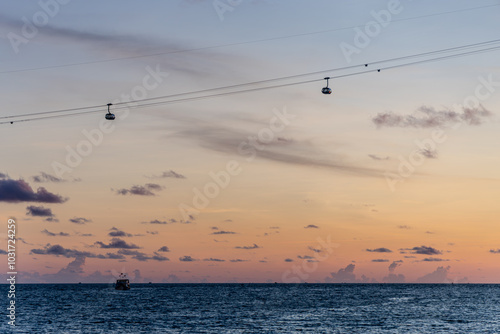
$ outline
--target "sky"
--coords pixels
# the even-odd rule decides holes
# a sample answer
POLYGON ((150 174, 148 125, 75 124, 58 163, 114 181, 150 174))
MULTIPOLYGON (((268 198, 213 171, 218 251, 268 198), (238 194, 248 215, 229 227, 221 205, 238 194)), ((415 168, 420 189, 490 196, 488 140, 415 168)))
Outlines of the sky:
MULTIPOLYGON (((389 69, 388 67, 450 54, 377 62, 498 39, 500 2, 490 0, 468 1, 301 1, 243 0, 105 1, 48 0, 39 2, 5 2, 0 17, 0 117, 20 115, 93 106, 98 106, 97 112, 42 120, 0 124, 1 157, 0 174, 0 260, 7 269, 7 220, 16 220, 16 263, 20 283, 113 282, 120 273, 127 273, 132 282, 275 282, 500 283, 499 207, 497 201, 500 194, 499 154, 500 71, 498 50, 389 69), (140 100, 217 88, 311 73, 305 76, 271 83, 280 87, 146 106, 140 100), (105 121, 106 103, 115 103, 116 121, 105 121), (343 76, 329 80, 332 95, 320 94, 326 76, 343 76)), ((260 89, 270 84, 258 83, 248 87, 260 89)))

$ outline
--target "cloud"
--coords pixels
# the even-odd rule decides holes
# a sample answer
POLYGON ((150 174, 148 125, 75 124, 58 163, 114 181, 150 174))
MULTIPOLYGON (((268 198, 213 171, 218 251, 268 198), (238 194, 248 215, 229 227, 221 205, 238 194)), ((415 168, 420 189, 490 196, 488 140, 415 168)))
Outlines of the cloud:
POLYGON ((109 236, 114 237, 132 237, 133 235, 120 230, 115 227, 113 227, 109 230, 112 231, 108 233, 109 236))
POLYGON ((316 253, 321 253, 322 251, 321 249, 317 249, 310 246, 308 246, 308 249, 316 253))
POLYGON ((368 155, 371 159, 379 161, 386 160, 390 160, 390 157, 389 156, 383 157, 378 156, 373 154, 368 154, 368 155))
POLYGON ((170 219, 166 221, 161 221, 157 219, 147 222, 142 222, 142 224, 151 224, 164 225, 173 223, 177 223, 178 221, 174 219, 170 219))
POLYGON ((261 248, 261 247, 254 243, 252 246, 237 246, 233 248, 238 249, 246 249, 244 250, 256 249, 261 248))
POLYGON ((386 253, 392 253, 392 250, 391 250, 387 248, 381 247, 383 248, 370 249, 366 249, 367 252, 371 252, 386 253))
POLYGON ((231 234, 236 234, 236 232, 229 231, 225 231, 221 230, 222 231, 217 231, 210 234, 215 235, 231 234))
POLYGON ((455 124, 462 123, 469 125, 478 125, 482 124, 485 118, 490 116, 493 114, 482 106, 475 108, 463 108, 461 114, 450 110, 437 111, 431 107, 422 106, 414 113, 410 115, 399 115, 389 112, 377 114, 372 120, 377 127, 403 127, 426 128, 433 128, 450 126, 455 124))
POLYGON ((50 208, 45 208, 42 206, 29 206, 25 209, 27 209, 27 215, 42 217, 54 217, 54 215, 51 210, 50 208))
POLYGON ((70 234, 63 232, 55 233, 51 232, 46 229, 42 230, 41 232, 49 236, 69 236, 70 234))
MULTIPOLYGON (((243 127, 237 128, 182 116, 176 116, 176 120, 180 123, 173 132, 169 132, 169 136, 180 137, 195 142, 204 149, 227 154, 240 154, 250 159, 255 156, 261 159, 286 164, 310 167, 318 167, 325 168, 339 172, 357 175, 376 177, 382 176, 384 172, 348 162, 345 156, 324 150, 322 145, 315 144, 312 140, 285 140, 281 138, 276 138, 269 142, 251 142, 244 139, 255 137, 256 133, 251 131, 249 127, 243 127)), ((249 126, 258 126, 262 128, 269 125, 264 122, 260 123, 239 118, 238 123, 247 122, 249 126)))
POLYGON ((384 262, 389 262, 389 260, 387 259, 372 259, 371 262, 375 262, 379 263, 384 262))
POLYGON ((158 249, 158 252, 170 252, 170 249, 166 246, 162 246, 162 247, 158 249))
POLYGON ((207 259, 203 259, 203 261, 216 262, 225 262, 225 260, 216 258, 205 258, 207 259))
POLYGON ((401 229, 411 229, 411 227, 407 225, 399 225, 398 228, 401 229))
POLYGON ((8 255, 8 252, 4 250, 0 249, 0 254, 6 255, 7 253, 8 255))
POLYGON ((367 277, 362 277, 361 281, 356 279, 356 275, 354 273, 355 265, 351 263, 344 268, 339 269, 336 273, 331 271, 330 276, 325 277, 325 282, 328 283, 356 283, 368 281, 367 277))
POLYGON ((0 179, 8 179, 9 177, 7 174, 3 173, 0 172, 0 179))
POLYGON ((232 259, 229 261, 235 263, 242 262, 247 262, 250 260, 236 259, 232 259))
POLYGON ((425 258, 421 261, 430 262, 438 262, 449 261, 448 259, 434 258, 425 258))
POLYGON ((298 255, 297 258, 302 259, 307 259, 305 260, 314 259, 314 257, 306 255, 302 256, 298 255))
POLYGON ((123 255, 132 256, 132 258, 142 262, 145 262, 149 260, 154 260, 162 262, 165 261, 169 261, 169 259, 168 258, 158 254, 158 253, 154 252, 154 255, 150 256, 142 252, 134 250, 128 249, 123 249, 123 248, 118 251, 118 254, 123 255))
POLYGON ((1 179, 0 182, 0 201, 7 202, 17 203, 18 202, 28 202, 51 203, 65 203, 68 199, 56 194, 51 193, 43 187, 38 188, 36 192, 34 192, 30 185, 23 180, 1 179))
POLYGON ((126 249, 139 249, 140 247, 134 244, 129 244, 123 240, 119 238, 112 238, 109 244, 103 244, 105 243, 99 241, 95 242, 95 244, 100 246, 100 248, 104 248, 109 249, 113 248, 126 249))
POLYGON ((425 275, 421 277, 416 280, 417 283, 446 283, 450 282, 450 281, 447 276, 451 267, 450 266, 446 267, 439 266, 434 272, 425 275))
POLYGON ((129 189, 124 189, 126 188, 116 190, 117 195, 124 195, 131 194, 129 195, 150 196, 155 196, 155 192, 159 191, 163 189, 163 187, 157 184, 149 183, 143 186, 135 185, 133 186, 129 189))
POLYGON ((146 231, 147 234, 156 235, 160 234, 159 233, 158 231, 146 231))
MULTIPOLYGON (((403 249, 399 249, 402 251, 409 250, 411 254, 430 255, 438 255, 442 254, 442 252, 432 247, 423 246, 417 247, 419 246, 408 249, 410 248, 403 249)), ((406 253, 404 252, 399 252, 402 253, 406 253)))
POLYGON ((384 277, 383 280, 383 282, 388 283, 399 283, 397 284, 405 283, 406 281, 406 279, 404 275, 402 274, 397 274, 389 273, 389 275, 384 277))
POLYGON ((92 220, 90 219, 85 218, 81 217, 75 217, 68 220, 73 223, 82 225, 88 223, 92 222, 92 220))
POLYGON ((285 260, 284 258, 284 262, 293 262, 294 260, 290 258, 286 258, 285 260))
POLYGON ((185 176, 175 172, 176 171, 170 170, 168 171, 164 171, 161 175, 145 176, 151 179, 167 178, 186 179, 186 177, 185 176))
POLYGON ((390 273, 394 272, 395 269, 399 266, 400 266, 403 261, 399 260, 400 261, 394 261, 389 265, 388 269, 390 273))
POLYGON ((57 183, 66 182, 66 180, 65 180, 49 174, 47 173, 41 172, 40 175, 33 176, 32 178, 34 182, 39 183, 48 182, 52 182, 57 183))
POLYGON ((75 258, 81 256, 92 258, 107 259, 122 259, 122 256, 116 254, 108 253, 105 255, 100 254, 96 254, 89 252, 84 252, 73 249, 69 249, 57 244, 55 245, 48 244, 42 249, 31 249, 30 253, 40 255, 48 255, 63 256, 67 258, 75 258))
POLYGON ((310 224, 306 226, 303 228, 307 229, 311 228, 318 229, 320 228, 318 226, 313 224, 310 224))
POLYGON ((198 260, 193 258, 190 256, 182 256, 184 257, 180 257, 179 260, 180 261, 185 262, 189 262, 198 261, 198 260))
POLYGON ((489 249, 491 250, 488 252, 496 254, 500 254, 500 249, 495 249, 497 250, 493 249, 489 249))
POLYGON ((425 158, 432 159, 437 159, 438 157, 438 152, 436 150, 424 149, 425 150, 420 150, 419 153, 423 155, 425 158))

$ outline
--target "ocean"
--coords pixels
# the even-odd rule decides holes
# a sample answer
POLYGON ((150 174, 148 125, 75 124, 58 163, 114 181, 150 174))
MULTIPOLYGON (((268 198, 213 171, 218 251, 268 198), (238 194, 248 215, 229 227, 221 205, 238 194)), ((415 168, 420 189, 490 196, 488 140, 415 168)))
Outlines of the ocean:
POLYGON ((131 284, 131 291, 116 291, 111 284, 17 284, 16 289, 16 328, 8 326, 7 295, 8 285, 1 285, 3 317, 0 327, 0 333, 340 333, 496 333, 500 333, 500 285, 460 284, 266 284, 131 284))

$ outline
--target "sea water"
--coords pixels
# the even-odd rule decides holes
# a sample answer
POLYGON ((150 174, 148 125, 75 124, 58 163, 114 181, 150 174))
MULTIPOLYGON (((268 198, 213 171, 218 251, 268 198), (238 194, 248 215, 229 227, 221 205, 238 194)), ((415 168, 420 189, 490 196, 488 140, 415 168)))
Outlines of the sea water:
POLYGON ((0 333, 270 333, 484 333, 500 333, 500 285, 458 284, 451 285, 413 284, 132 284, 129 291, 117 291, 109 284, 18 284, 16 294, 16 328, 8 325, 7 297, 8 285, 1 285, 3 317, 0 327, 0 333))

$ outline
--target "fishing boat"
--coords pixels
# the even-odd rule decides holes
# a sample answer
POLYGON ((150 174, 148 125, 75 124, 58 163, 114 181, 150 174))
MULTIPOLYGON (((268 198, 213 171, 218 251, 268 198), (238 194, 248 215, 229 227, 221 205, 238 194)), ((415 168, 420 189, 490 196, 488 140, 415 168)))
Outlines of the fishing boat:
POLYGON ((116 290, 129 290, 130 288, 130 283, 128 278, 126 278, 126 274, 121 273, 118 279, 116 280, 115 287, 116 290))

